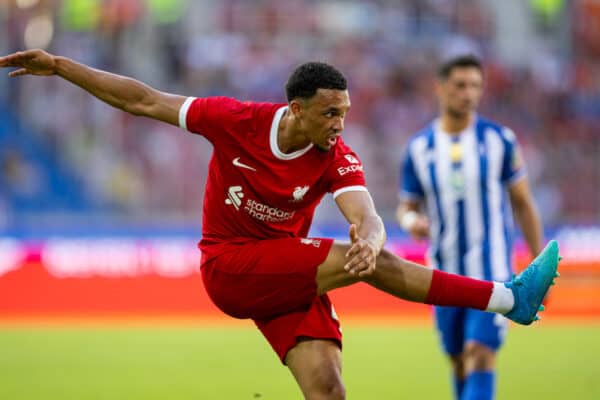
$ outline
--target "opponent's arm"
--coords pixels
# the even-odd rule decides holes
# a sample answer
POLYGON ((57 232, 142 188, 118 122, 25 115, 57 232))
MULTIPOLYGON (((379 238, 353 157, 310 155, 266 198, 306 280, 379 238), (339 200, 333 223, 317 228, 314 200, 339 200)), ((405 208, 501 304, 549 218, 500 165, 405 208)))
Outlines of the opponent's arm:
POLYGON ((532 196, 527 178, 523 177, 511 185, 508 189, 510 199, 514 214, 522 231, 532 256, 538 255, 542 248, 542 243, 543 231, 539 214, 532 196))
POLYGON ((13 67, 18 68, 8 74, 13 77, 25 75, 33 75, 42 76, 57 75, 82 88, 101 100, 115 107, 135 115, 145 116, 179 126, 179 111, 186 97, 161 92, 137 80, 92 68, 64 57, 52 55, 42 50, 30 50, 12 54, 4 57, 0 57, 0 67, 8 68, 13 67))
POLYGON ((419 201, 415 200, 403 200, 398 207, 396 211, 396 218, 400 226, 405 230, 413 237, 418 240, 423 240, 429 237, 429 221, 427 217, 419 212, 419 201))
POLYGON ((386 234, 383 222, 377 213, 372 199, 369 193, 365 191, 351 191, 340 194, 336 198, 336 202, 341 211, 350 224, 349 235, 352 244, 346 255, 349 261, 344 267, 349 273, 358 274, 360 277, 372 274, 375 268, 375 259, 382 249, 386 239, 386 234))

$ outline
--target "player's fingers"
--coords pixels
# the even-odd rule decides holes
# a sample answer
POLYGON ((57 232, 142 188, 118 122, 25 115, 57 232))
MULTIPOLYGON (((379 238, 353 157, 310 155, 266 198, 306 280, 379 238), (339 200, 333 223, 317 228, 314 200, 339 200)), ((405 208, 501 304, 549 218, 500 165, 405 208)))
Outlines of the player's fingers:
POLYGON ((370 262, 373 258, 373 252, 371 248, 367 245, 365 243, 361 248, 359 256, 363 259, 367 260, 370 262))
POLYGON ((361 250, 361 246, 360 243, 353 243, 346 253, 345 255, 347 259, 348 258, 355 256, 361 250))
POLYGON ((357 274, 364 270, 364 269, 368 267, 368 264, 363 260, 358 260, 348 272, 351 274, 357 274))
POLYGON ((364 259, 356 266, 358 267, 353 270, 353 274, 356 274, 360 276, 370 275, 372 272, 374 268, 374 264, 371 260, 365 259, 364 259))
POLYGON ((11 77, 15 77, 29 74, 29 72, 27 69, 23 68, 13 71, 11 71, 8 75, 11 77))
POLYGON ((18 60, 22 59, 22 53, 18 52, 5 56, 0 59, 0 63, 2 63, 2 65, 7 65, 9 66, 18 62, 18 60))
POLYGON ((373 272, 373 267, 371 263, 368 263, 364 268, 357 272, 357 275, 360 277, 368 276, 372 274, 373 272))
POLYGON ((370 252, 365 252, 353 258, 349 264, 349 272, 353 274, 360 273, 365 270, 368 270, 374 263, 375 258, 370 252))
POLYGON ((357 262, 356 256, 354 257, 353 257, 344 265, 344 269, 349 272, 353 270, 354 269, 357 262))
POLYGON ((358 273, 359 278, 360 277, 363 277, 372 275, 375 271, 376 267, 376 263, 372 263, 369 267, 362 271, 358 273))
POLYGON ((362 241, 357 241, 359 242, 354 243, 347 252, 346 255, 347 258, 353 257, 360 253, 369 254, 372 252, 371 249, 366 242, 362 241))
POLYGON ((13 56, 8 56, 0 58, 0 67, 8 67, 15 66, 17 65, 13 56))
POLYGON ((8 55, 4 57, 0 58, 0 66, 6 67, 9 66, 20 66, 25 62, 34 59, 36 55, 35 51, 27 51, 25 52, 18 52, 8 55))
POLYGON ((359 254, 357 254, 350 258, 350 259, 346 264, 344 267, 345 270, 351 273, 355 273, 354 272, 361 261, 362 259, 359 254))

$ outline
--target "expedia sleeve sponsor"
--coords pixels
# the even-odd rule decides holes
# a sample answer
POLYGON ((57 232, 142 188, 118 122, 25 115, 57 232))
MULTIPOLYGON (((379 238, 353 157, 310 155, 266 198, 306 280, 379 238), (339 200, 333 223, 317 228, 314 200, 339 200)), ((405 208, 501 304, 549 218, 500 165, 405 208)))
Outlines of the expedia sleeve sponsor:
POLYGON ((343 176, 349 173, 357 172, 358 171, 363 172, 363 166, 359 164, 354 164, 344 167, 338 167, 337 170, 340 176, 343 176))
POLYGON ((358 171, 363 172, 363 167, 357 157, 351 154, 345 154, 344 159, 350 164, 346 166, 341 166, 337 168, 337 171, 341 177, 349 173, 357 172, 358 171))
POLYGON ((330 165, 329 165, 325 175, 327 190, 329 193, 333 193, 342 188, 357 186, 366 186, 362 163, 356 154, 347 146, 341 141, 336 147, 336 152, 330 165))

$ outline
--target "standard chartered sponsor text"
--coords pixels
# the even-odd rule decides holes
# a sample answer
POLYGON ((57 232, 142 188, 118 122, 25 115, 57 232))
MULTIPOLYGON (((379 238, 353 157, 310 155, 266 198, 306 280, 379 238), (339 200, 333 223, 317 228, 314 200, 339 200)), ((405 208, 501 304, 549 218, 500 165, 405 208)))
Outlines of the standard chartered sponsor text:
POLYGON ((257 219, 262 221, 273 222, 281 222, 289 220, 295 215, 295 211, 284 211, 280 209, 263 204, 249 198, 244 205, 244 210, 251 216, 257 219))

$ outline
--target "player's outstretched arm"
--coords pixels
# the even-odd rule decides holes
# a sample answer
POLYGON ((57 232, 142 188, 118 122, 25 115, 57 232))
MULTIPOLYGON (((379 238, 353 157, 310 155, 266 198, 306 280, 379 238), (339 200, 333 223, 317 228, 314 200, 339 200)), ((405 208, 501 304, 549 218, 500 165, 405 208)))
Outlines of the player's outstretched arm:
POLYGON ((386 239, 386 234, 383 222, 377 213, 372 199, 369 193, 365 191, 350 191, 340 195, 336 198, 336 202, 341 211, 350 224, 349 236, 352 244, 346 255, 348 261, 345 268, 349 273, 364 277, 372 274, 375 268, 375 259, 382 249, 386 239))
POLYGON ((164 93, 134 79, 95 69, 79 63, 67 58, 53 55, 38 49, 14 53, 0 58, 0 68, 17 68, 8 74, 13 77, 27 75, 47 76, 57 75, 82 88, 101 100, 115 107, 135 115, 145 116, 179 126, 179 109, 187 97, 164 93))

